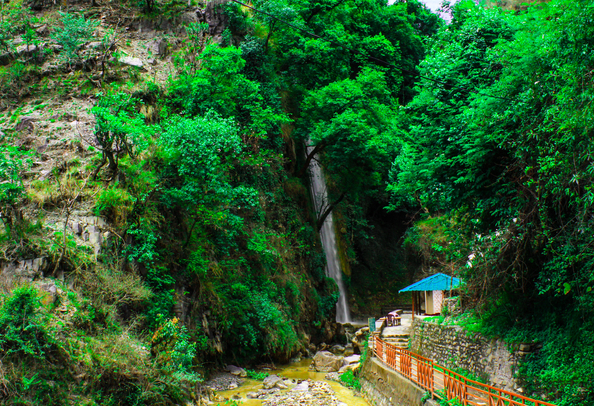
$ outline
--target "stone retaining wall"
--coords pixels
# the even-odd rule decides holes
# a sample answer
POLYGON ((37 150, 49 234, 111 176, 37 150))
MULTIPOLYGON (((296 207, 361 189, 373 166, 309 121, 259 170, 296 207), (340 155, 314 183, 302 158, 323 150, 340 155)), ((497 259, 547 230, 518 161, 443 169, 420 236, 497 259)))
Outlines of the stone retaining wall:
POLYGON ((461 368, 469 371, 474 375, 487 380, 493 385, 507 390, 520 391, 514 379, 514 375, 517 371, 519 355, 516 351, 511 351, 508 344, 499 340, 486 338, 479 334, 474 333, 470 334, 466 332, 459 326, 443 325, 430 322, 425 322, 418 318, 413 321, 410 342, 410 350, 431 359, 437 363, 448 368, 461 368))
POLYGON ((361 389, 363 396, 367 402, 374 406, 438 406, 438 403, 430 399, 423 402, 422 399, 426 391, 394 371, 390 369, 374 357, 368 357, 363 364, 360 377, 361 389))

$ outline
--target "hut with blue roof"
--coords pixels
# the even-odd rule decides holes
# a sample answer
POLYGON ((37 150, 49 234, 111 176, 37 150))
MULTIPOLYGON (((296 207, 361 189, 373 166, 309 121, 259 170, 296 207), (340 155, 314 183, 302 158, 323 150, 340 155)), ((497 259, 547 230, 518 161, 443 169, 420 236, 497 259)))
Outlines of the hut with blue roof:
POLYGON ((460 279, 455 277, 446 275, 442 273, 438 273, 419 281, 399 291, 400 293, 407 292, 411 292, 413 301, 413 319, 415 314, 436 315, 441 313, 443 302, 447 291, 451 297, 451 291, 460 287, 461 283, 460 279))

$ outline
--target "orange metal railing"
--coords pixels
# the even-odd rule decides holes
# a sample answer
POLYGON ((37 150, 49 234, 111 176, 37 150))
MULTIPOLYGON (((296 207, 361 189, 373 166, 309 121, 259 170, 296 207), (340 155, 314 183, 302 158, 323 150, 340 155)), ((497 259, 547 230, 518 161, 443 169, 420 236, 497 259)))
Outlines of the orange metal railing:
POLYGON ((556 406, 550 403, 530 398, 469 379, 459 374, 437 364, 433 360, 419 355, 406 349, 394 346, 380 339, 377 335, 373 335, 373 351, 376 357, 391 368, 398 372, 431 393, 437 398, 457 399, 465 406, 556 406))

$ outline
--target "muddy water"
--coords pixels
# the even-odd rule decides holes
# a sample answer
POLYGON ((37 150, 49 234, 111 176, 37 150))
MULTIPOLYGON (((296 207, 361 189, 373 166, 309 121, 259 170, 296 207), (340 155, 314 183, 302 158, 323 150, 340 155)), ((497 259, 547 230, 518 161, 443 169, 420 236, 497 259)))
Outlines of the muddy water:
MULTIPOLYGON (((309 366, 311 363, 311 359, 305 359, 303 361, 284 366, 272 373, 282 377, 297 380, 305 380, 310 379, 320 381, 328 382, 334 391, 339 401, 343 402, 350 406, 370 406, 361 396, 355 396, 353 391, 336 382, 325 380, 326 373, 309 371, 309 366)), ((218 395, 231 399, 237 394, 242 398, 239 401, 242 406, 261 406, 263 401, 259 399, 247 399, 246 395, 250 392, 255 392, 262 388, 262 382, 248 379, 246 379, 244 383, 239 387, 233 390, 223 391, 218 392, 218 395)))

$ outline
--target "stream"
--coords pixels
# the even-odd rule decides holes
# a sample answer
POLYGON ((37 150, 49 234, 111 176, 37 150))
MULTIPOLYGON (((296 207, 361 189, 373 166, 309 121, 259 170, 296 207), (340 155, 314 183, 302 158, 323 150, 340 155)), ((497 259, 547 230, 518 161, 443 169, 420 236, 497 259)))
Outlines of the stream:
MULTIPOLYGON (((311 359, 304 359, 302 361, 283 366, 277 370, 271 372, 283 378, 293 379, 298 381, 310 379, 316 381, 320 381, 327 382, 331 387, 339 401, 346 403, 349 406, 370 406, 361 396, 355 396, 354 391, 336 382, 325 379, 326 372, 320 372, 310 371, 309 367, 312 361, 311 359)), ((262 381, 258 381, 249 379, 245 379, 244 383, 238 388, 231 390, 217 392, 217 394, 226 398, 232 399, 234 395, 239 395, 242 399, 238 399, 238 403, 243 406, 259 406, 263 405, 263 400, 259 399, 249 399, 245 396, 250 392, 255 392, 262 388, 262 381)))

